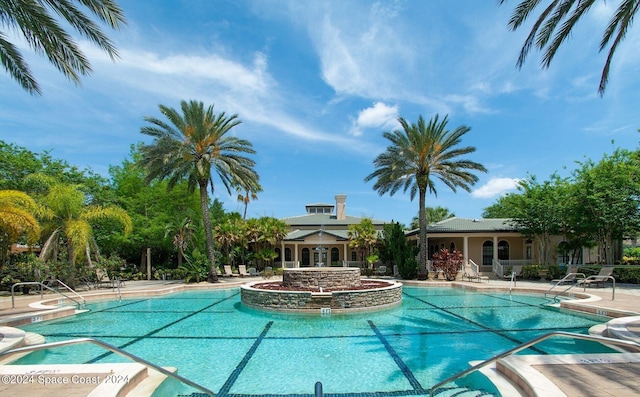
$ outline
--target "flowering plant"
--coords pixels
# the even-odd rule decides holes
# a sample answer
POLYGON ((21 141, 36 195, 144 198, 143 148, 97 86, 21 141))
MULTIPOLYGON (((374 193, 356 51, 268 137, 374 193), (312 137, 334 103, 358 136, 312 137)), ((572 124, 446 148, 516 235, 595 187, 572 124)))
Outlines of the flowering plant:
POLYGON ((436 271, 441 271, 443 274, 446 280, 451 281, 456 279, 458 273, 461 269, 464 262, 463 256, 459 250, 450 251, 444 248, 437 252, 433 255, 432 260, 433 266, 436 271))

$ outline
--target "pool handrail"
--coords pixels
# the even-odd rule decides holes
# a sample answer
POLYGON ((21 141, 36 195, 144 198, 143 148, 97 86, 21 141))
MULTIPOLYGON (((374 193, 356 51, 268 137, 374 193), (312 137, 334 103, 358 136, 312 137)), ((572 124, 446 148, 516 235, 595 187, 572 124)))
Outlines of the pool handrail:
POLYGON ((85 303, 86 305, 86 299, 76 291, 59 279, 54 279, 56 280, 51 280, 61 285, 74 295, 81 299, 84 306, 85 303))
POLYGON ((214 393, 208 389, 188 379, 133 354, 107 343, 94 338, 84 337, 86 338, 80 338, 28 346, 17 348, 0 353, 0 358, 14 354, 21 353, 26 353, 65 346, 86 343, 92 343, 112 352, 128 358, 138 363, 155 370, 169 377, 173 378, 190 386, 212 397, 216 397, 214 393))
MULTIPOLYGON (((80 298, 82 299, 82 303, 58 290, 52 288, 41 282, 19 282, 13 284, 11 288, 12 305, 12 309, 15 309, 15 287, 21 285, 36 285, 40 286, 40 292, 41 300, 43 296, 42 291, 43 287, 53 292, 57 293, 65 298, 73 301, 77 304, 79 309, 81 307, 87 302, 81 295, 80 298)), ((75 293, 78 295, 80 294, 75 293)))
MULTIPOLYGON (((586 279, 586 275, 583 273, 568 273, 561 279, 555 282, 545 293, 545 299, 549 293, 555 288, 559 286, 564 284, 567 280, 573 280, 577 276, 582 276, 581 280, 582 279, 586 279)), ((565 293, 569 290, 578 285, 575 283, 571 283, 566 289, 562 291, 557 293, 554 297, 554 299, 560 295, 565 293)), ((583 292, 586 291, 586 284, 583 287, 583 292)))
POLYGON ((553 331, 533 339, 483 361, 440 382, 430 388, 430 397, 434 397, 434 392, 442 386, 448 383, 452 382, 480 369, 501 359, 528 348, 538 343, 555 336, 563 336, 571 338, 593 341, 608 344, 618 345, 640 350, 640 344, 635 342, 593 335, 580 334, 563 331, 553 331))

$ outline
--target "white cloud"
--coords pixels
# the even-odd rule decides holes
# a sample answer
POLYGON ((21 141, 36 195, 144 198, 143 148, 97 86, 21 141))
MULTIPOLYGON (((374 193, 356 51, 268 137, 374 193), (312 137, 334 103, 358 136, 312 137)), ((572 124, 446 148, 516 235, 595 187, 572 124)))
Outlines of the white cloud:
POLYGON ((398 105, 389 106, 381 102, 376 102, 373 106, 360 111, 356 120, 354 120, 350 131, 350 135, 358 136, 362 135, 362 130, 366 128, 391 129, 397 124, 396 121, 399 112, 398 105))
POLYGON ((521 179, 515 178, 509 178, 502 177, 498 178, 494 178, 490 179, 487 183, 471 192, 471 196, 475 198, 491 198, 496 197, 511 190, 515 190, 518 184, 521 179))

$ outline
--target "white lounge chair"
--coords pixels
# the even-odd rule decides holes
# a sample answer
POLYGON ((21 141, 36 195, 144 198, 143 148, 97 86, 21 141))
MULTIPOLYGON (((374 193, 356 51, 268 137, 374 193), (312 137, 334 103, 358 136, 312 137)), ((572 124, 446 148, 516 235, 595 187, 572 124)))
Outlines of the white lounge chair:
POLYGON ((238 265, 238 269, 240 277, 250 276, 251 275, 247 272, 246 265, 238 265))
POLYGON ((604 287, 606 282, 609 280, 613 273, 613 266, 603 266, 597 275, 593 275, 581 280, 578 280, 577 285, 582 286, 592 286, 592 285, 604 287))
POLYGON ((469 281, 476 281, 480 282, 483 280, 487 280, 485 281, 489 282, 489 278, 490 277, 481 275, 476 269, 474 265, 470 263, 469 263, 465 265, 463 276, 463 282, 466 277, 469 281))
POLYGON ((559 285, 566 284, 572 284, 576 281, 578 266, 569 266, 567 269, 566 275, 561 279, 555 279, 551 280, 551 283, 559 285))
POLYGON ((224 265, 224 276, 227 277, 238 277, 238 274, 235 274, 233 273, 230 265, 224 265))

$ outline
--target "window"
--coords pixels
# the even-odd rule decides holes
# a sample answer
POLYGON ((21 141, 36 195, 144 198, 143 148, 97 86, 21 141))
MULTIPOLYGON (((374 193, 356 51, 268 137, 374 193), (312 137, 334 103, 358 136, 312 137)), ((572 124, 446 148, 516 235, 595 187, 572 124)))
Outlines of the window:
POLYGON ((292 261, 291 249, 289 248, 285 248, 285 261, 292 261))
POLYGON ((306 266, 306 267, 310 266, 310 252, 308 248, 303 248, 302 251, 302 266, 306 266))
POLYGON ((498 244, 498 260, 508 260, 509 258, 509 243, 504 240, 500 240, 498 244))
POLYGON ((482 250, 482 266, 490 266, 492 265, 493 255, 493 242, 491 241, 486 241, 483 243, 482 250))
POLYGON ((357 261, 357 255, 356 251, 351 251, 351 261, 357 261))
POLYGON ((332 265, 334 263, 339 262, 339 252, 338 248, 334 247, 332 248, 331 249, 331 261, 332 265))
POLYGON ((281 249, 279 248, 275 248, 275 253, 276 251, 277 256, 274 261, 275 263, 280 262, 282 261, 281 256, 281 249))
POLYGON ((451 241, 449 249, 451 253, 452 252, 455 250, 455 244, 456 243, 452 242, 451 241))

